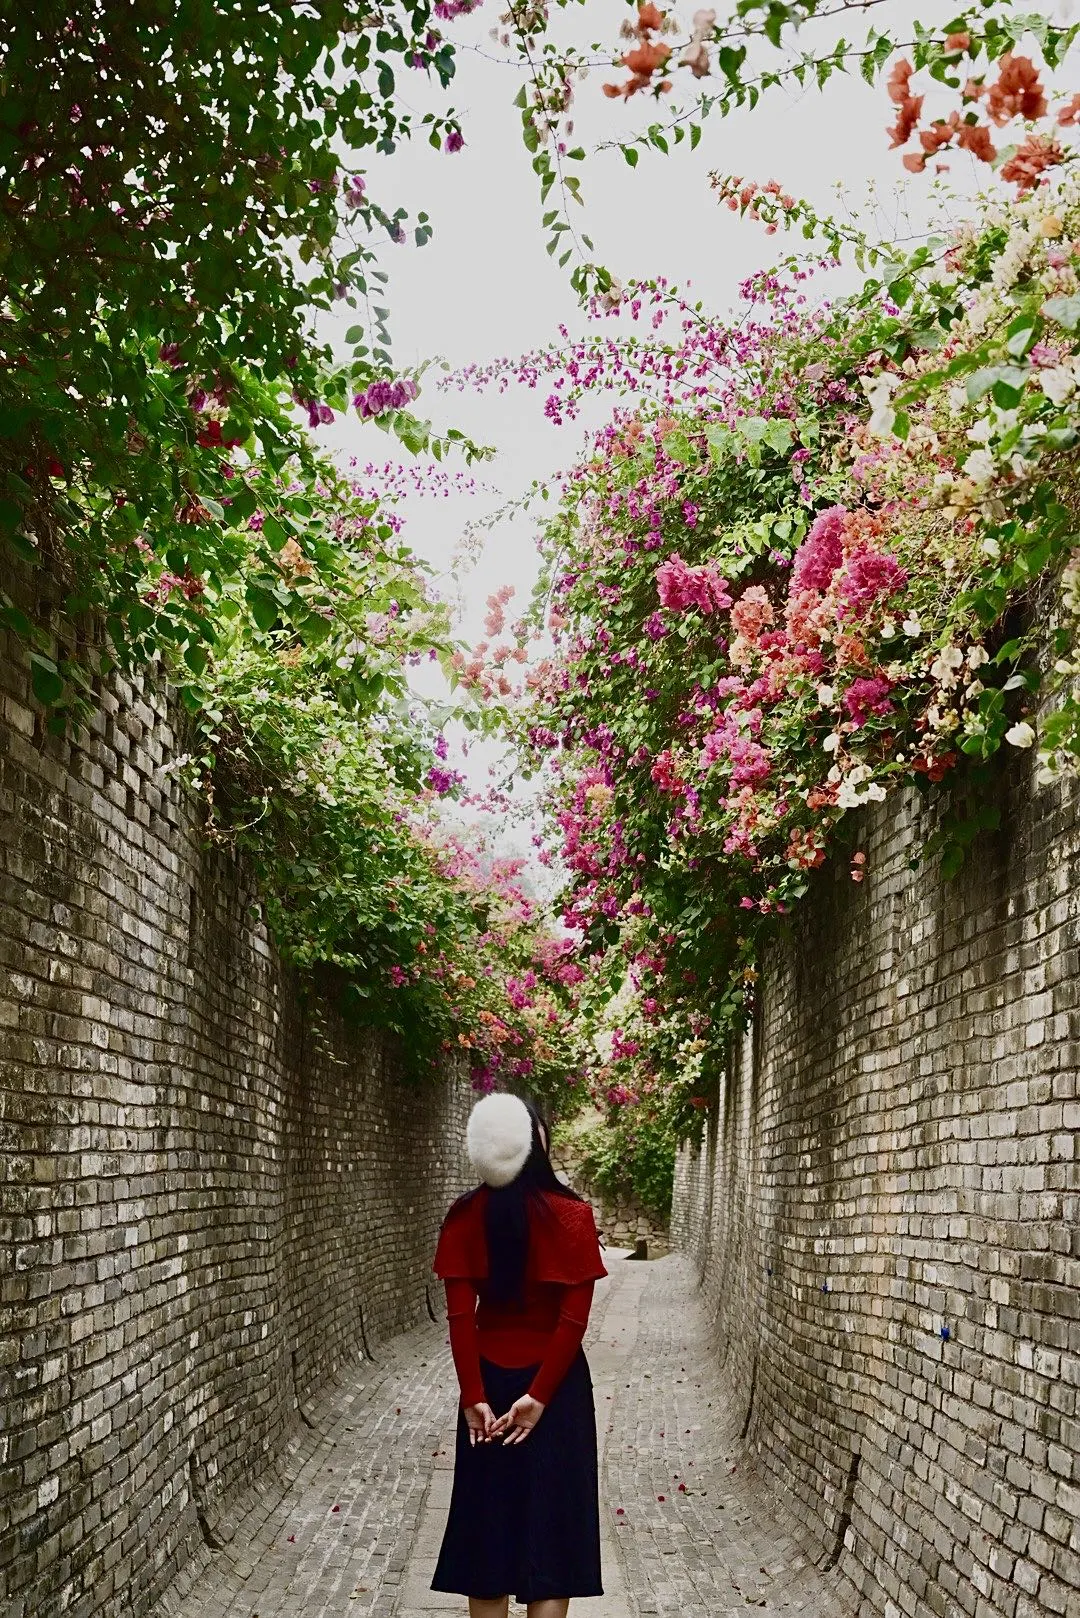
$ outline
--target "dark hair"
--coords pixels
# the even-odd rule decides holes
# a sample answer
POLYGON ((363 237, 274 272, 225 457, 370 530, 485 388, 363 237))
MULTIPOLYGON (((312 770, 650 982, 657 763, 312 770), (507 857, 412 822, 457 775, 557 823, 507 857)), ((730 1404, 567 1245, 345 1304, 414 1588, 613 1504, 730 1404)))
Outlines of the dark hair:
MULTIPOLYGON (((583 1200, 576 1191, 557 1178, 544 1139, 550 1139, 550 1130, 545 1119, 531 1102, 525 1101, 532 1123, 532 1141, 530 1153, 518 1175, 506 1186, 488 1189, 484 1217, 488 1262, 488 1278, 484 1288, 484 1296, 497 1303, 520 1303, 529 1249, 529 1205, 540 1211, 543 1207, 542 1193, 550 1193, 575 1201, 583 1200)), ((486 1188, 481 1186, 458 1200, 454 1207, 465 1205, 486 1188)))

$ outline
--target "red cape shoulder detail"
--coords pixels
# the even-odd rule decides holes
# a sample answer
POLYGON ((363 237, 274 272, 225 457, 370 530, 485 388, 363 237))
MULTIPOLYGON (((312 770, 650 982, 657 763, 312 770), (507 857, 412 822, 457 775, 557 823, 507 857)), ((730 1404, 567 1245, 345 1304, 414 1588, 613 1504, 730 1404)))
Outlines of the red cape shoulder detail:
MULTIPOLYGON (((591 1205, 553 1194, 545 1194, 538 1208, 530 1209, 530 1236, 527 1278, 533 1281, 574 1285, 606 1276, 591 1205)), ((432 1268, 441 1279, 462 1278, 482 1281, 488 1273, 484 1217, 487 1193, 483 1191, 463 1207, 451 1210, 443 1224, 432 1268)))

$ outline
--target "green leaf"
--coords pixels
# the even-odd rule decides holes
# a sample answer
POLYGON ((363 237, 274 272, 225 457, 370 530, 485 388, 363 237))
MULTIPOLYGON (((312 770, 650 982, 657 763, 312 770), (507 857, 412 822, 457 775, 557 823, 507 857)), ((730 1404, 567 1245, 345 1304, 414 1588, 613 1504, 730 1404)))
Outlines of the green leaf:
POLYGON ((674 431, 667 434, 662 441, 664 451, 668 458, 682 465, 689 465, 697 459, 696 454, 684 432, 674 431))
POLYGON ((8 531, 17 529, 23 520, 23 510, 16 502, 5 498, 0 498, 0 530, 8 531))
POLYGON ((784 454, 790 449, 794 434, 791 422, 783 418, 774 418, 768 423, 764 438, 766 444, 780 454, 784 454))
POLYGON ((4 623, 21 639, 27 639, 31 636, 33 627, 29 617, 5 598, 0 603, 0 622, 4 623))
POLYGON ((943 851, 940 863, 942 874, 946 880, 953 880, 959 872, 965 860, 965 848, 957 842, 949 842, 943 851))
POLYGON ((1048 300, 1042 307, 1042 314, 1047 318, 1062 326, 1072 333, 1080 326, 1080 293, 1048 300))
POLYGON ((970 375, 967 382, 967 396, 970 402, 976 402, 1000 385, 1010 394, 1021 390, 1031 373, 1030 367, 1000 365, 980 368, 970 375))
POLYGON ((1010 355, 1018 360, 1024 358, 1037 340, 1042 329, 1042 323, 1035 314, 1021 314, 1008 326, 1006 348, 1010 355))
POLYGON ((265 632, 273 628, 280 616, 280 603, 269 592, 254 585, 248 585, 246 592, 246 599, 258 628, 265 632))
POLYGON ((721 423, 711 423, 705 426, 705 435, 709 448, 710 457, 714 463, 718 464, 730 454, 732 445, 734 441, 734 434, 729 427, 721 423))
POLYGON ((64 694, 65 682, 55 662, 39 653, 31 651, 30 658, 32 688, 35 696, 43 706, 50 707, 59 701, 64 694))
POLYGON ((285 544, 288 537, 287 531, 279 520, 275 516, 267 515, 264 520, 262 531, 263 537, 273 550, 280 551, 285 544))
POLYGON ((770 424, 764 417, 750 417, 738 420, 735 430, 746 442, 752 445, 759 445, 767 440, 770 424))
POLYGON ((40 555, 36 542, 29 536, 21 532, 8 532, 5 537, 12 550, 23 560, 29 562, 36 562, 40 560, 40 555))

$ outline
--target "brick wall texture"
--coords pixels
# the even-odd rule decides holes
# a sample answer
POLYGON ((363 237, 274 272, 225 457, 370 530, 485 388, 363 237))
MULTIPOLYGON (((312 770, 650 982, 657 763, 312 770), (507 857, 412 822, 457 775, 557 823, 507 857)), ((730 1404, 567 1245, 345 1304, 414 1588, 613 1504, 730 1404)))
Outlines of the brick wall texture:
POLYGON ((310 1398, 341 1366, 427 1314, 434 1237, 448 1201, 465 1183, 461 1146, 468 1091, 455 1078, 414 1088, 398 1077, 392 1050, 337 1021, 331 994, 306 998, 273 952, 246 869, 202 845, 192 805, 169 770, 178 742, 161 702, 116 680, 103 691, 100 713, 79 745, 43 737, 28 696, 25 659, 12 644, 0 649, 0 1610, 6 1618, 134 1618, 150 1612, 176 1572, 225 1537, 247 1487, 274 1466, 310 1398))
POLYGON ((558 1142, 552 1150, 552 1165, 592 1206, 600 1240, 605 1247, 632 1249, 639 1238, 647 1239, 650 1255, 659 1256, 671 1250, 667 1222, 652 1216, 632 1193, 612 1193, 588 1177, 572 1144, 558 1142))
POLYGON ((745 1442, 795 1513, 822 1566, 837 1566, 857 1590, 860 1617, 998 1618, 1080 1615, 1080 1188, 1078 1076, 1080 805, 1076 792, 1034 788, 1021 762, 997 784, 1004 831, 979 841, 959 879, 946 883, 932 866, 910 867, 931 826, 920 800, 881 806, 863 823, 869 875, 856 887, 844 863, 819 871, 786 936, 764 961, 754 1025, 734 1054, 704 1139, 679 1157, 673 1235, 699 1266, 733 1400, 744 1414, 745 1442))

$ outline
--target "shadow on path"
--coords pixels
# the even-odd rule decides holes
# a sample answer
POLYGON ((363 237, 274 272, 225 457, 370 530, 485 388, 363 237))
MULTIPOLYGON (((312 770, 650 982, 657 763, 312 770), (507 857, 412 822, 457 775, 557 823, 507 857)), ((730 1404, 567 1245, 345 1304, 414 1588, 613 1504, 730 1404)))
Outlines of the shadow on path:
MULTIPOLYGON (((761 1484, 737 1462, 719 1379, 714 1370, 692 1273, 677 1256, 639 1265, 610 1254, 611 1280, 600 1284, 587 1346, 593 1373, 602 1456, 605 1597, 573 1603, 576 1618, 721 1618, 750 1611, 843 1618, 852 1610, 843 1583, 810 1565, 761 1484)), ((312 1430, 298 1435, 278 1470, 278 1483, 255 1493, 232 1543, 214 1553, 161 1603, 154 1618, 420 1618, 424 1613, 465 1613, 465 1602, 427 1590, 450 1496, 456 1387, 444 1327, 425 1325, 379 1348, 378 1363, 362 1362, 323 1398, 312 1430)))

